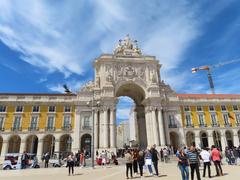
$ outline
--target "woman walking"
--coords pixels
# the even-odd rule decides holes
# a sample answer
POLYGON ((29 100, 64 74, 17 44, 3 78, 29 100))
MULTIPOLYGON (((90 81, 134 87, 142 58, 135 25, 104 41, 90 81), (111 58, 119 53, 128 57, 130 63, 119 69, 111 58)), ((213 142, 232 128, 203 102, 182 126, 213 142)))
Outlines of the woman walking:
POLYGON ((134 175, 136 176, 138 173, 138 152, 136 148, 133 153, 133 165, 134 175))
POLYGON ((177 155, 178 165, 179 168, 181 172, 182 180, 189 180, 189 164, 187 155, 184 153, 183 149, 180 149, 177 155))
POLYGON ((127 153, 125 155, 126 171, 126 178, 129 179, 128 173, 130 169, 130 173, 132 179, 133 178, 132 171, 132 164, 133 160, 132 155, 130 151, 131 150, 127 150, 127 153))
POLYGON ((74 175, 74 156, 72 152, 68 157, 67 160, 67 164, 69 175, 70 177, 71 171, 72 169, 72 175, 74 175))

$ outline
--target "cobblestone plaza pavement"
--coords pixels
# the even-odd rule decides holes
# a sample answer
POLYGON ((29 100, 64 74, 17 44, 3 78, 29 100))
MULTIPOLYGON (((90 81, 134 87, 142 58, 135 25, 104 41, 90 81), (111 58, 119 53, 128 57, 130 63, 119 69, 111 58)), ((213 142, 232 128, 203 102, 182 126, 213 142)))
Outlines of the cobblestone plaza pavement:
MULTIPOLYGON (((125 165, 120 165, 118 166, 113 166, 104 168, 97 166, 94 170, 91 168, 86 168, 80 169, 79 167, 75 168, 75 176, 68 176, 68 169, 64 167, 60 168, 53 168, 43 169, 45 168, 38 169, 16 170, 0 171, 0 179, 3 180, 42 180, 53 180, 53 178, 57 180, 65 180, 69 179, 75 180, 79 179, 88 180, 118 180, 125 179, 125 165)), ((177 167, 175 162, 167 164, 159 164, 160 177, 158 179, 168 180, 180 180, 181 178, 179 169, 177 167)), ((220 177, 216 177, 212 178, 217 180, 223 179, 227 179, 232 180, 239 179, 240 166, 235 166, 223 165, 224 176, 220 177)), ((157 179, 156 177, 151 177, 146 173, 144 173, 145 179, 151 180, 152 179, 157 179)), ((211 167, 212 171, 212 175, 215 175, 215 170, 213 164, 211 167)), ((134 177, 134 179, 140 179, 140 177, 134 177)), ((200 172, 202 176, 202 166, 200 172)), ((207 178, 201 178, 204 179, 209 179, 207 178)))

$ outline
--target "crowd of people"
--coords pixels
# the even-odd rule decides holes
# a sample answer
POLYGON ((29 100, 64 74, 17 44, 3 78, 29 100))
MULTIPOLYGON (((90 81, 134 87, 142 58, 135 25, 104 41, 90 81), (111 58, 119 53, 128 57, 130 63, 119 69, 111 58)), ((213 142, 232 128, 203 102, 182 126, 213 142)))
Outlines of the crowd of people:
POLYGON ((125 155, 126 173, 126 177, 128 180, 129 176, 129 171, 130 173, 130 177, 133 178, 133 172, 135 177, 136 177, 140 175, 140 177, 143 177, 143 171, 144 169, 149 172, 148 173, 149 176, 153 176, 153 175, 157 176, 159 175, 158 166, 158 161, 160 160, 165 162, 166 163, 168 162, 169 156, 169 155, 173 153, 173 150, 169 147, 164 148, 162 149, 158 152, 155 145, 153 145, 153 147, 149 149, 142 150, 136 149, 128 149, 125 151, 125 155), (154 167, 154 172, 153 170, 154 167))
POLYGON ((205 177, 206 171, 206 167, 208 170, 208 177, 211 178, 211 170, 210 166, 212 161, 214 165, 216 170, 216 176, 223 176, 223 172, 222 168, 221 163, 222 156, 220 150, 213 145, 211 149, 207 148, 203 148, 202 150, 198 149, 193 146, 189 148, 180 148, 176 154, 176 155, 178 162, 178 166, 181 172, 182 178, 184 180, 188 180, 189 178, 189 168, 190 166, 191 174, 191 179, 193 180, 195 172, 197 176, 197 180, 201 180, 200 171, 199 172, 200 161, 204 162, 203 163, 203 177, 205 177))

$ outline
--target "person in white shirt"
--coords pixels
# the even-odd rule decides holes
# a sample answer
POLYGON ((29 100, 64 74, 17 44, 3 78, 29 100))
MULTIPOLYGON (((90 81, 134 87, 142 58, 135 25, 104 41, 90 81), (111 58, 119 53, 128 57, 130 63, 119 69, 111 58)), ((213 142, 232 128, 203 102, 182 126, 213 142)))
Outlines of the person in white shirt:
POLYGON ((205 177, 206 167, 208 167, 208 175, 210 179, 211 177, 211 172, 210 168, 211 162, 210 163, 211 159, 211 156, 209 152, 208 153, 207 148, 205 148, 201 151, 200 155, 201 159, 202 159, 204 164, 203 177, 205 177))

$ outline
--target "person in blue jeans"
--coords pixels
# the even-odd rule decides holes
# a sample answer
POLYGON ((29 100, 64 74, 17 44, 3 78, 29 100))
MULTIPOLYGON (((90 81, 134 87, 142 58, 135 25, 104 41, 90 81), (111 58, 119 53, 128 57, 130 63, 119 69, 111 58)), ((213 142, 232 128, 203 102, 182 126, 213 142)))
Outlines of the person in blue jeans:
POLYGON ((177 154, 178 166, 181 172, 182 180, 189 180, 189 161, 187 155, 184 153, 183 148, 182 150, 181 148, 177 154))
POLYGON ((149 173, 152 177, 153 174, 152 167, 152 155, 150 151, 148 150, 146 150, 145 159, 145 164, 147 165, 149 173))

